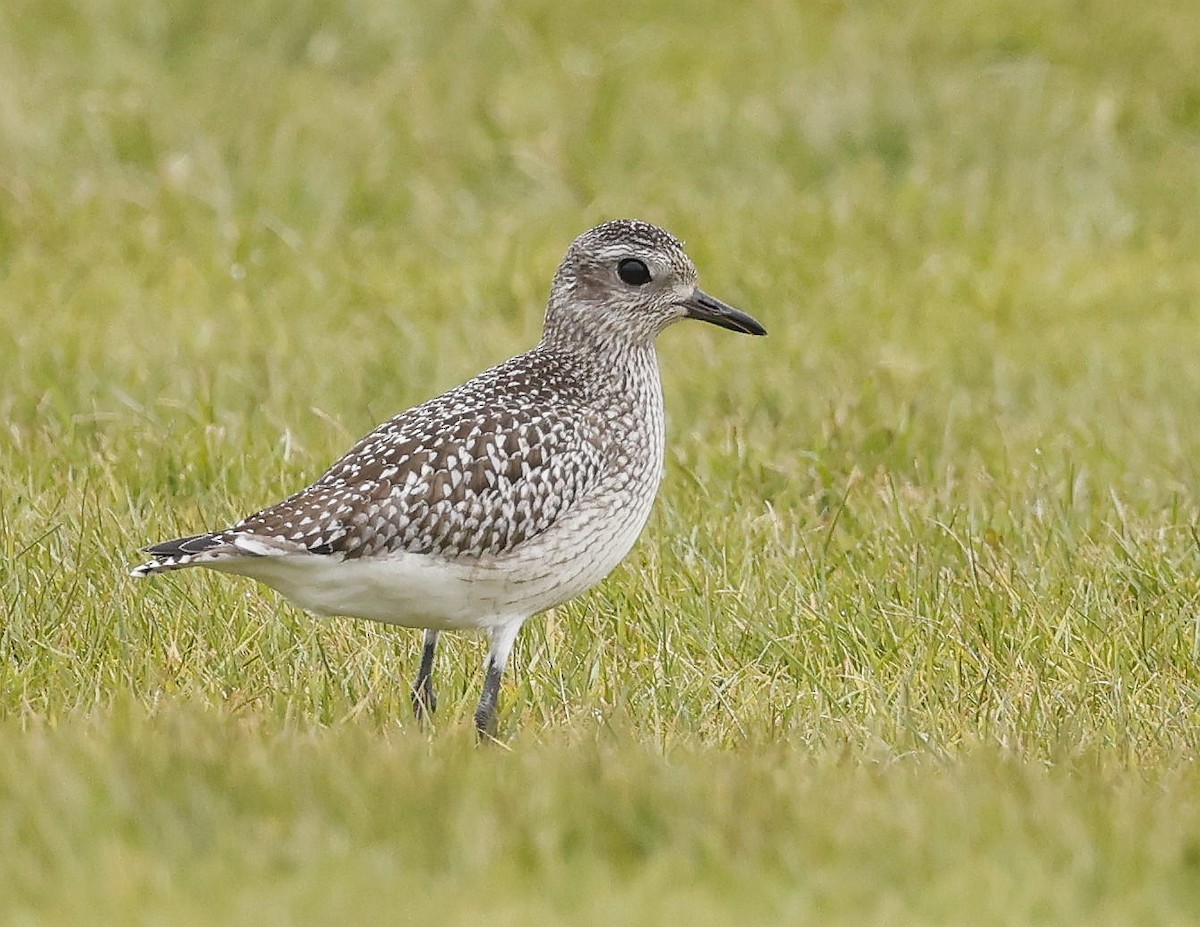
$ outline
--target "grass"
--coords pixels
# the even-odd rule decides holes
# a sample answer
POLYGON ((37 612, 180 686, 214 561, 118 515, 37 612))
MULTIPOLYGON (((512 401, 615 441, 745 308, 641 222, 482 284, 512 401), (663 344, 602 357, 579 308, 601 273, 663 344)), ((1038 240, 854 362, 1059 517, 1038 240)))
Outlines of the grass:
POLYGON ((12 923, 439 921, 938 923, 1194 924, 1200 883, 1200 549, 1195 488, 1200 482, 1200 212, 1200 10, 1188 2, 922 2, 907 4, 470 4, 13 0, 0 12, 0 919, 12 923), (407 704, 419 637, 346 620, 315 621, 247 582, 197 572, 137 583, 125 575, 141 543, 222 524, 303 484, 376 422, 533 343, 550 274, 574 234, 617 214, 656 220, 685 237, 706 289, 763 319, 767 340, 682 325, 661 339, 670 433, 667 480, 645 538, 609 581, 524 630, 503 695, 504 750, 476 751, 469 733, 483 647, 463 638, 443 648, 438 729, 418 732, 407 704))

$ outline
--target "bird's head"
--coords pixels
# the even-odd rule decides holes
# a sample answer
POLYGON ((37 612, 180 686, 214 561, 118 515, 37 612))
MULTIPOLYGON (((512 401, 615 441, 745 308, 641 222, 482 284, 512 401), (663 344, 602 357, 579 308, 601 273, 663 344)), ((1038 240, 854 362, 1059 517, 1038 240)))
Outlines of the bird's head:
POLYGON ((546 340, 597 341, 619 344, 650 344, 667 326, 686 318, 700 319, 737 332, 764 336, 766 330, 754 318, 701 291, 697 286, 697 270, 678 239, 661 228, 639 220, 621 219, 604 223, 580 235, 569 248, 554 277, 546 317, 546 340))

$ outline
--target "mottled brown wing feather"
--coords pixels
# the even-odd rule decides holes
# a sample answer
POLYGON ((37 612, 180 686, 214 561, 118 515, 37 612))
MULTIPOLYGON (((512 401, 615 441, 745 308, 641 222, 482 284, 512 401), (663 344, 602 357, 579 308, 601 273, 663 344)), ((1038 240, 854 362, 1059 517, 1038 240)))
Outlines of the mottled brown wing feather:
POLYGON ((280 538, 317 553, 339 553, 352 558, 398 551, 476 556, 502 553, 544 531, 595 483, 606 461, 599 428, 581 409, 528 408, 502 411, 477 406, 429 417, 420 406, 375 429, 310 487, 243 520, 227 533, 280 538))

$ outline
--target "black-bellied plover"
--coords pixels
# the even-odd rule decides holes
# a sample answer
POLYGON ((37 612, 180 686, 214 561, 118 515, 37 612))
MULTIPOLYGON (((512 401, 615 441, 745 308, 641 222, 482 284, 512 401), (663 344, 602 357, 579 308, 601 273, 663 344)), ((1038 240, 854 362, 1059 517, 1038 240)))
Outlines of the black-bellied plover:
POLYGON ((154 558, 131 571, 137 577, 196 565, 247 576, 271 586, 297 605, 315 614, 349 616, 426 629, 420 667, 411 693, 418 716, 435 708, 431 671, 439 632, 448 629, 483 629, 490 639, 483 689, 474 718, 481 736, 494 736, 500 680, 519 627, 531 616, 571 599, 607 576, 628 553, 647 520, 664 470, 664 415, 655 339, 666 327, 683 318, 700 319, 737 332, 765 335, 756 319, 698 290, 696 269, 675 236, 637 220, 613 220, 575 239, 553 278, 541 341, 535 348, 395 417, 367 435, 312 485, 226 529, 160 543, 144 549, 154 558))

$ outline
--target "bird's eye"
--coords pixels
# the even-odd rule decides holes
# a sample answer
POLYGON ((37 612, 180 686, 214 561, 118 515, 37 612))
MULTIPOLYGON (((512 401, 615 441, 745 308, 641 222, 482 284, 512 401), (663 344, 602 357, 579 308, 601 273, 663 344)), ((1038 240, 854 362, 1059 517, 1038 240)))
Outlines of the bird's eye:
POLYGON ((649 270, 643 261, 631 258, 625 258, 618 263, 617 272, 620 279, 631 286, 641 286, 649 282, 652 278, 649 270))

